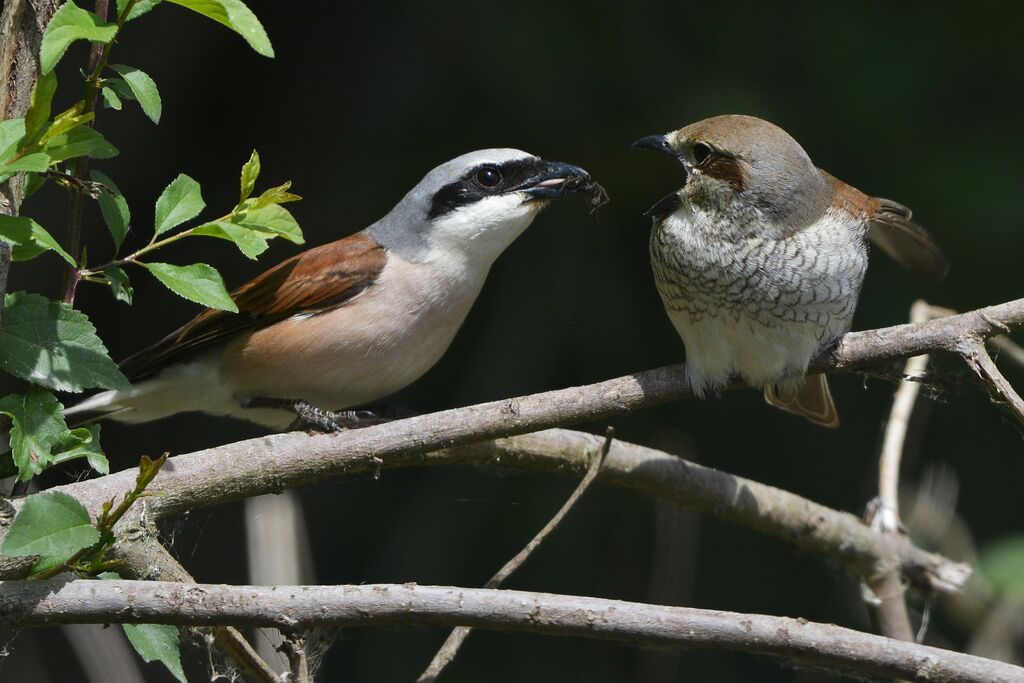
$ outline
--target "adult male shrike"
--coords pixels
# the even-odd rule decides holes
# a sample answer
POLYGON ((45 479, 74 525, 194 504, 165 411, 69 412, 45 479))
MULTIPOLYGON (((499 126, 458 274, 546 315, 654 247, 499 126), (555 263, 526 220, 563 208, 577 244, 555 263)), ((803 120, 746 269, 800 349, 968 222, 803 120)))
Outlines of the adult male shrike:
POLYGON ((494 261, 529 225, 548 201, 583 191, 596 192, 600 190, 583 168, 545 160, 516 149, 488 149, 465 154, 430 171, 387 215, 361 232, 291 257, 232 292, 239 314, 209 309, 152 346, 126 359, 120 367, 133 383, 130 389, 102 392, 65 411, 76 422, 105 418, 132 424, 190 411, 241 418, 276 430, 286 429, 299 416, 315 423, 325 412, 365 405, 400 390, 423 375, 445 352, 474 302, 494 261))

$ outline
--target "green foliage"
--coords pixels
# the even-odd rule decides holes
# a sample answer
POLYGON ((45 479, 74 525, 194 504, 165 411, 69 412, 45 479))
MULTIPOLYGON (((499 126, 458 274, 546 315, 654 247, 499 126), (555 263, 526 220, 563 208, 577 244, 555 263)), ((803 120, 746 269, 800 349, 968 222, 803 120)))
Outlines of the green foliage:
POLYGON ((80 8, 69 0, 54 13, 44 32, 40 49, 40 65, 43 75, 51 72, 70 44, 77 40, 87 40, 91 42, 108 43, 114 38, 118 30, 115 25, 103 23, 96 15, 80 8))
POLYGON ((249 211, 237 217, 236 222, 243 226, 282 237, 296 244, 304 244, 304 238, 301 229, 290 212, 279 205, 272 204, 255 210, 249 211))
POLYGON ((12 394, 0 399, 0 412, 11 419, 10 444, 13 459, 23 481, 40 472, 52 460, 52 452, 57 449, 68 432, 63 418, 61 405, 53 394, 37 386, 31 386, 25 395, 12 394))
POLYGON ((90 173, 91 179, 104 185, 106 189, 97 199, 103 218, 111 234, 115 248, 115 252, 119 250, 124 239, 130 229, 129 225, 131 220, 130 211, 126 200, 113 181, 106 175, 93 169, 90 173))
POLYGON ((120 98, 117 94, 114 89, 105 84, 101 90, 101 94, 104 106, 116 110, 122 110, 122 103, 120 98))
POLYGON ((100 532, 92 525, 88 512, 83 505, 70 495, 60 492, 43 492, 28 497, 13 522, 0 548, 0 552, 9 556, 41 556, 32 569, 36 572, 58 566, 75 553, 96 543, 100 538, 100 532))
POLYGON ((109 357, 91 322, 85 315, 66 304, 50 301, 42 296, 23 292, 9 293, 5 299, 5 309, 0 321, 0 368, 18 377, 51 389, 78 392, 90 387, 123 388, 128 386, 127 380, 109 357))
POLYGON ((180 266, 165 263, 151 262, 144 265, 157 279, 169 289, 186 299, 212 308, 235 312, 239 311, 229 294, 219 273, 209 265, 202 263, 180 266))
POLYGON ((62 446, 67 446, 67 449, 54 453, 52 464, 60 464, 76 459, 85 458, 92 469, 101 475, 109 474, 109 463, 100 446, 100 434, 101 428, 98 424, 83 428, 79 428, 69 431, 67 436, 62 441, 62 446))
POLYGON ((0 159, 6 160, 15 153, 17 145, 26 136, 26 120, 23 118, 15 118, 0 122, 0 159))
POLYGON ((274 52, 268 37, 262 25, 250 9, 240 0, 167 0, 173 3, 192 10, 221 24, 241 35, 256 52, 267 57, 274 57, 274 52))
POLYGON ((142 658, 146 662, 158 661, 164 664, 174 677, 183 683, 187 683, 181 664, 179 642, 179 632, 177 627, 169 625, 145 624, 123 624, 124 631, 135 650, 142 658))
MULTIPOLYGON (((44 32, 40 52, 41 71, 25 118, 0 122, 0 183, 20 172, 26 173, 26 198, 51 177, 61 188, 95 197, 114 245, 114 258, 92 269, 80 264, 33 218, 0 216, 0 240, 10 243, 13 261, 23 261, 52 250, 64 259, 82 281, 107 284, 116 299, 131 304, 134 290, 122 265, 141 265, 175 293, 213 308, 237 310, 216 270, 203 263, 180 266, 155 262, 142 263, 139 258, 176 240, 195 235, 231 240, 250 259, 265 251, 269 240, 280 235, 301 243, 301 232, 290 214, 276 205, 296 199, 286 183, 251 199, 260 168, 256 152, 243 169, 240 203, 226 216, 156 239, 198 216, 205 206, 198 182, 180 174, 156 201, 153 240, 125 258, 116 258, 132 224, 128 203, 113 181, 101 172, 91 171, 92 183, 67 174, 63 162, 81 157, 104 159, 118 155, 118 150, 91 126, 96 95, 111 109, 121 110, 125 101, 137 101, 146 116, 158 124, 162 113, 162 100, 154 80, 139 68, 108 63, 111 48, 123 24, 149 12, 160 0, 117 0, 118 24, 108 24, 69 0, 57 10, 44 32), (53 69, 71 44, 80 40, 107 45, 93 72, 85 74, 85 96, 66 110, 52 117, 52 104, 58 81, 53 69), (117 76, 103 77, 106 67, 117 76)), ((0 397, 0 413, 9 424, 10 455, 0 456, 0 473, 26 480, 53 465, 84 458, 100 475, 109 473, 109 464, 101 449, 99 425, 69 429, 63 416, 63 406, 49 390, 80 391, 91 387, 120 388, 128 386, 87 317, 71 306, 28 292, 7 293, 0 323, 0 369, 31 383, 23 393, 0 397)), ((143 494, 166 460, 166 454, 154 461, 142 456, 135 487, 119 504, 109 500, 93 524, 87 510, 70 495, 50 491, 27 497, 0 548, 0 552, 14 556, 39 556, 31 578, 46 579, 66 571, 95 575, 113 563, 103 558, 114 540, 113 527, 143 494)), ((260 55, 274 55, 268 37, 256 17, 240 0, 171 0, 237 31, 260 55)), ((125 625, 125 633, 145 661, 161 661, 179 681, 185 681, 180 659, 178 630, 170 625, 125 625)))
POLYGON ((233 242, 246 257, 255 260, 268 248, 268 240, 274 236, 262 234, 248 226, 241 225, 227 221, 213 221, 193 229, 192 234, 197 235, 215 237, 233 242))
POLYGON ((57 78, 55 73, 52 72, 40 75, 33 90, 30 106, 25 118, 26 133, 29 139, 34 139, 36 135, 42 132, 45 128, 51 112, 52 99, 57 87, 57 78))
POLYGON ((0 214, 0 240, 6 241, 12 245, 11 257, 14 262, 29 260, 47 251, 54 251, 72 266, 77 265, 75 261, 56 241, 51 234, 30 217, 13 217, 0 214))
POLYGON ((170 183, 161 194, 156 203, 154 230, 155 235, 159 235, 197 216, 205 206, 201 193, 200 185, 192 178, 184 174, 181 174, 170 183))
MULTIPOLYGON (((125 21, 130 21, 148 12, 161 2, 161 0, 140 0, 132 6, 131 10, 127 16, 125 21)), ((118 16, 122 16, 128 6, 129 0, 117 0, 118 16)))
POLYGON ((137 68, 124 65, 110 65, 111 69, 118 73, 131 90, 134 97, 139 103, 144 112, 154 123, 158 124, 161 116, 162 106, 160 95, 156 85, 152 78, 137 68))
POLYGON ((122 268, 116 266, 112 266, 105 269, 100 273, 110 287, 115 299, 131 306, 134 293, 133 288, 127 275, 122 268))
POLYGON ((257 151, 253 150, 249 160, 242 166, 240 184, 240 203, 249 198, 252 193, 261 170, 260 158, 257 151))
POLYGON ((51 157, 53 162, 57 162, 76 157, 87 156, 97 159, 107 159, 118 155, 119 151, 98 132, 89 127, 80 126, 47 140, 42 147, 43 151, 51 157))

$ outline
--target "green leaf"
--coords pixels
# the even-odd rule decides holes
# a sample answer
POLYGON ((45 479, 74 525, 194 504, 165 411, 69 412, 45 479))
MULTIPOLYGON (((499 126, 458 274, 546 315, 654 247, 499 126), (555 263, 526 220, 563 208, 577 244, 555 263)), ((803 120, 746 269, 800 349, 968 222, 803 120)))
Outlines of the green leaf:
POLYGON ((269 39, 262 25, 250 9, 240 0, 168 0, 175 4, 185 7, 222 24, 242 36, 246 41, 257 53, 270 58, 274 57, 274 52, 269 39))
POLYGON ((126 200, 114 182, 107 175, 93 169, 90 173, 91 180, 103 184, 109 191, 102 192, 97 200, 104 220, 111 234, 115 247, 115 253, 119 250, 124 239, 130 229, 130 211, 126 200))
POLYGON ((78 551, 94 544, 100 539, 100 533, 92 524, 87 510, 80 502, 66 493, 53 491, 34 494, 26 498, 23 506, 16 516, 0 548, 0 552, 9 556, 23 556, 40 555, 40 559, 32 569, 36 572, 62 563, 78 551))
POLYGON ((10 443, 13 458, 19 472, 19 478, 24 481, 41 472, 52 461, 52 454, 68 431, 63 417, 61 405, 53 394, 38 386, 30 386, 25 395, 11 394, 0 399, 0 412, 11 418, 10 443))
POLYGON ((289 211, 278 205, 272 204, 261 208, 243 213, 231 220, 246 227, 275 234, 297 244, 303 244, 304 240, 301 229, 289 211))
POLYGON ((46 177, 40 173, 30 172, 26 174, 24 193, 25 198, 32 196, 37 190, 45 184, 46 177))
POLYGON ((197 216, 205 206, 199 183, 185 174, 179 174, 165 189, 161 194, 156 203, 155 214, 155 235, 159 235, 197 216))
POLYGON ((46 129, 40 138, 39 143, 44 143, 63 133, 67 132, 92 121, 96 117, 93 112, 83 112, 85 106, 84 100, 80 100, 72 107, 57 115, 54 120, 46 129))
MULTIPOLYGON (((238 312, 237 307, 229 294, 219 273, 212 266, 202 263, 180 266, 164 263, 152 262, 143 264, 161 283, 185 299, 216 309, 238 312)), ((0 322, 6 318, 6 313, 0 322)))
POLYGON ((158 124, 161 116, 162 104, 158 89, 152 78, 144 72, 134 67, 123 65, 110 65, 111 69, 118 73, 131 89, 134 96, 138 101, 143 111, 153 122, 158 124))
POLYGON ((260 159, 257 151, 253 150, 249 160, 243 166, 241 170, 240 195, 240 202, 246 200, 251 194, 253 190, 261 169, 260 164, 260 159))
POLYGON ((80 8, 69 0, 53 14, 44 32, 40 49, 40 64, 43 75, 51 72, 70 44, 77 40, 86 40, 105 44, 110 42, 118 32, 116 25, 103 23, 96 15, 80 8))
POLYGON ((103 86, 112 90, 122 99, 127 100, 134 100, 134 94, 129 86, 123 79, 117 77, 103 78, 103 86))
POLYGON ((274 204, 281 204, 300 200, 301 197, 292 193, 288 192, 292 182, 288 181, 280 185, 264 191, 256 200, 249 204, 244 207, 249 210, 254 210, 274 204))
POLYGON ((105 107, 116 110, 122 110, 122 102, 115 90, 107 85, 104 85, 101 90, 101 93, 105 107))
POLYGON ((54 465, 81 458, 85 458, 92 469, 102 475, 109 474, 109 463, 100 446, 100 425, 96 424, 86 427, 68 431, 54 453, 52 462, 54 465))
POLYGON ((194 229, 192 234, 197 235, 215 237, 233 242, 246 257, 255 260, 268 248, 267 240, 277 235, 269 234, 262 234, 245 226, 224 221, 214 221, 194 229))
POLYGON ((10 119, 0 122, 0 160, 5 160, 16 153, 18 144, 26 136, 26 122, 24 118, 18 118, 14 119, 10 119))
POLYGON ((47 251, 54 250, 72 266, 76 265, 75 261, 42 226, 32 219, 27 217, 13 217, 0 214, 0 238, 12 245, 11 257, 13 261, 24 261, 29 260, 47 251))
POLYGON ((181 664, 179 642, 179 632, 177 627, 168 625, 146 624, 123 624, 125 633, 132 645, 145 662, 159 661, 164 664, 173 676, 182 683, 187 683, 181 664))
POLYGON ((70 158, 88 156, 98 159, 104 159, 114 157, 120 152, 100 134, 92 128, 83 126, 76 128, 47 140, 43 146, 43 150, 56 162, 63 161, 70 158))
POLYGON ((5 180, 16 173, 24 171, 41 173, 47 171, 51 163, 50 157, 43 153, 33 153, 24 156, 0 167, 0 181, 5 180))
POLYGON ((86 388, 99 387, 114 389, 128 388, 128 381, 109 357, 107 351, 87 316, 66 304, 50 301, 40 295, 23 292, 7 293, 5 309, 0 321, 0 369, 18 377, 56 390, 79 392, 86 388))
MULTIPOLYGON (((139 17, 147 13, 155 7, 162 0, 139 0, 132 8, 125 21, 130 21, 139 17)), ((122 15, 129 0, 117 0, 118 18, 122 15)))
POLYGON ((29 138, 33 138, 43 130, 50 116, 52 99, 57 86, 57 78, 55 72, 40 75, 33 90, 30 106, 26 114, 25 121, 26 132, 29 138))
POLYGON ((121 301, 131 306, 133 297, 133 288, 127 275, 123 269, 119 267, 111 267, 102 271, 102 275, 109 285, 116 300, 121 301))

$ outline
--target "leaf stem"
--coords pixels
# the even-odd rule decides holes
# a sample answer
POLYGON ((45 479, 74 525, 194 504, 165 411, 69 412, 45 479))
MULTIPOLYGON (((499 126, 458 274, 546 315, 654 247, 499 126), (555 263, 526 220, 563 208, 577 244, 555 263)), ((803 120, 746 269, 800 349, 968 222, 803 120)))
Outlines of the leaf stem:
MULTIPOLYGON (((129 0, 118 17, 115 34, 107 44, 93 43, 88 66, 89 74, 86 79, 84 113, 95 113, 96 105, 102 82, 101 75, 108 64, 111 50, 132 9, 138 0, 129 0)), ((76 192, 71 194, 68 218, 68 227, 66 239, 67 250, 76 260, 80 259, 82 214, 84 200, 81 194, 76 192)), ((77 267, 69 265, 64 273, 62 300, 69 305, 73 305, 77 286, 82 277, 82 270, 77 267)), ((73 175, 77 180, 84 181, 88 172, 89 156, 78 157, 73 175)), ((95 11, 100 20, 105 22, 108 14, 109 0, 96 0, 95 11)))
POLYGON ((103 556, 114 540, 113 528, 128 511, 135 502, 146 494, 146 489, 168 458, 170 453, 165 453, 155 460, 143 455, 140 461, 135 487, 125 495, 115 509, 113 499, 104 503, 103 508, 94 525, 100 533, 100 539, 94 544, 78 551, 65 561, 30 577, 29 580, 45 580, 70 570, 79 570, 94 573, 110 566, 110 561, 104 561, 103 556), (96 558, 82 566, 78 565, 80 561, 88 557, 96 558))

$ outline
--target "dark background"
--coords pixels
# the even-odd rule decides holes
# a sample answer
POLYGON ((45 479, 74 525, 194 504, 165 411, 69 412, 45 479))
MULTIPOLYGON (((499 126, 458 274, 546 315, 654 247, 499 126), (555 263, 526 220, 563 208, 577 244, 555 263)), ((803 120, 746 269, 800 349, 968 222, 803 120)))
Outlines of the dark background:
MULTIPOLYGON (((819 165, 861 189, 908 204, 952 257, 953 269, 943 284, 925 285, 877 254, 867 277, 855 329, 903 323, 915 297, 963 310, 1019 297, 1022 96, 1020 19, 983 2, 962 8, 920 3, 631 2, 292 3, 249 2, 271 36, 278 58, 258 57, 238 36, 177 6, 165 5, 127 27, 112 59, 147 70, 161 88, 165 114, 155 128, 131 102, 123 112, 100 111, 97 125, 121 149, 121 157, 94 165, 115 179, 131 204, 135 246, 150 234, 154 199, 179 171, 199 180, 212 217, 235 203, 239 167, 255 146, 263 157, 261 188, 290 178, 304 201, 291 206, 312 246, 350 234, 379 218, 434 165, 477 147, 511 146, 586 167, 613 198, 594 219, 579 200, 555 204, 499 259, 477 304, 444 359, 397 400, 420 413, 600 380, 683 360, 683 346, 662 311, 646 259, 649 221, 640 214, 681 180, 664 160, 628 150, 631 140, 724 112, 767 118, 793 133, 819 165)), ((508 587, 792 616, 870 629, 856 584, 843 570, 756 533, 653 503, 637 495, 597 485, 508 587)), ((400 582, 479 586, 526 542, 558 507, 576 482, 556 477, 465 468, 388 471, 379 480, 333 481, 303 490, 319 583, 400 582)), ((831 383, 844 424, 830 432, 765 407, 755 391, 736 392, 718 400, 672 404, 612 421, 621 438, 661 448, 859 514, 876 490, 876 460, 894 386, 844 375, 831 383)), ((445 681, 845 681, 732 652, 665 653, 584 640, 479 632, 471 636, 445 681)), ((963 388, 920 402, 912 428, 905 478, 912 484, 927 468, 946 463, 959 480, 957 509, 981 545, 1021 529, 1022 437, 966 376, 963 388)), ((320 669, 323 681, 412 681, 445 637, 441 629, 363 629, 345 630, 320 669)), ((135 271, 136 306, 116 304, 101 287, 82 285, 79 300, 118 359, 156 340, 199 310, 135 271)), ((175 552, 201 582, 245 582, 244 535, 239 506, 198 512, 168 528, 175 552)), ((142 427, 104 426, 104 445, 116 469, 132 466, 141 453, 183 453, 259 434, 248 425, 189 415, 142 427)), ((159 260, 213 263, 233 287, 299 248, 279 240, 257 265, 223 242, 191 240, 168 249, 159 260)), ((41 644, 18 640, 7 674, 39 646, 53 680, 73 680, 61 638, 52 631, 41 644)), ((60 260, 49 255, 14 269, 12 286, 56 295, 60 260)), ((62 235, 65 199, 52 188, 29 200, 24 211, 62 235)), ((86 48, 77 44, 64 60, 58 106, 76 99, 86 48)), ((929 641, 963 648, 968 633, 938 610, 929 641)), ((89 208, 86 227, 92 262, 108 256, 109 242, 95 206, 89 208)), ((956 359, 941 359, 940 370, 963 374, 956 359)), ((1024 386, 1024 374, 1007 364, 1009 380, 1024 386)), ((64 471, 49 478, 56 484, 76 475, 64 471)), ((171 680, 151 664, 152 681, 171 680)))

